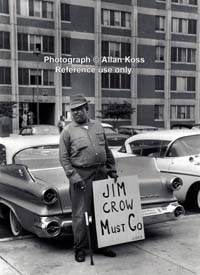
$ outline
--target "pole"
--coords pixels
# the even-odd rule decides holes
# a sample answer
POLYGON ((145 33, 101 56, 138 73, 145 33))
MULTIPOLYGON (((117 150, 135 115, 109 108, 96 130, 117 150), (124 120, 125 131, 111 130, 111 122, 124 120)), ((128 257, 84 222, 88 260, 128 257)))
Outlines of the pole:
POLYGON ((36 77, 37 81, 37 102, 36 103, 37 109, 36 113, 37 111, 37 124, 40 124, 39 115, 39 100, 38 102, 39 96, 39 74, 38 76, 39 71, 38 66, 38 61, 39 63, 38 58, 39 52, 37 52, 37 79, 36 77))
POLYGON ((93 256, 93 254, 91 244, 91 238, 90 233, 89 222, 88 213, 86 210, 85 214, 85 218, 86 226, 88 241, 89 247, 90 261, 90 265, 94 265, 93 256))

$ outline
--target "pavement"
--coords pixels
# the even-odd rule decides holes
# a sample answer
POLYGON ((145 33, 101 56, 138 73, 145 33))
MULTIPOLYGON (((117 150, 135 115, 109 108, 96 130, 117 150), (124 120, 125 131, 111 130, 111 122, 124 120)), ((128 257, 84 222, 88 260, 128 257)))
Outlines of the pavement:
POLYGON ((145 229, 146 240, 118 245, 113 248, 117 253, 117 258, 108 258, 101 255, 94 255, 95 266, 90 266, 89 255, 84 263, 80 263, 74 262, 73 247, 72 240, 68 238, 50 240, 29 236, 15 240, 7 239, 0 242, 0 275, 80 275, 119 275, 176 275, 185 275, 200 274, 200 215, 196 214, 194 215, 186 216, 175 222, 168 222, 160 224, 156 224, 145 229))

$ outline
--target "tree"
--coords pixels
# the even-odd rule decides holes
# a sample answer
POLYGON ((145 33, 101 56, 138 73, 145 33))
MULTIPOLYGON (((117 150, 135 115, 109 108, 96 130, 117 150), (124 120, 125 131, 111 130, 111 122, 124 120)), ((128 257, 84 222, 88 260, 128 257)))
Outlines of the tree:
POLYGON ((113 126, 116 127, 119 119, 129 119, 131 114, 135 112, 135 109, 131 107, 131 104, 126 101, 124 101, 123 104, 116 103, 112 103, 110 102, 106 107, 106 108, 100 111, 102 115, 101 117, 104 118, 109 118, 113 120, 113 126))
POLYGON ((13 116, 13 105, 17 103, 11 102, 0 102, 0 117, 4 117, 3 116, 12 118, 13 116))

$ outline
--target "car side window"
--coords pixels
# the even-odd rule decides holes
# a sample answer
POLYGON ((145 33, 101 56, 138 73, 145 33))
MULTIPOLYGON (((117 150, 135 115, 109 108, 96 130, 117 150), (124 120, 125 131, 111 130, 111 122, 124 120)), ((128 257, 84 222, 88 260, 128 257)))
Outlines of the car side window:
POLYGON ((132 141, 134 142, 130 143, 130 146, 132 154, 139 156, 142 155, 143 144, 143 140, 138 140, 140 141, 136 140, 138 141, 132 141))
POLYGON ((2 166, 6 165, 7 161, 6 163, 6 149, 4 145, 0 144, 0 166, 2 166))
POLYGON ((143 146, 142 156, 156 157, 160 157, 161 145, 161 140, 145 140, 143 146))
POLYGON ((133 154, 140 156, 157 157, 164 157, 166 152, 169 141, 155 140, 139 140, 141 141, 136 140, 138 141, 133 141, 130 145, 132 153, 133 154))

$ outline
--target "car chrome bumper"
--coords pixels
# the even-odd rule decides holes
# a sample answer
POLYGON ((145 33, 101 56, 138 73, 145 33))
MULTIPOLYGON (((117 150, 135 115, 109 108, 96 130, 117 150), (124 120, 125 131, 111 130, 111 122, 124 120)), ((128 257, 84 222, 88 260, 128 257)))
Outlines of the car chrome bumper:
POLYGON ((72 225, 72 221, 70 216, 59 216, 61 217, 56 216, 54 217, 39 217, 39 219, 35 224, 35 230, 34 230, 37 236, 45 238, 51 238, 56 237, 60 235, 71 235, 72 233, 71 227, 72 225))
MULTIPOLYGON (((38 217, 38 221, 35 224, 35 230, 34 230, 37 236, 45 238, 51 238, 63 235, 71 235, 72 233, 72 223, 71 216, 67 216, 63 215, 64 216, 46 217, 38 217)), ((181 216, 183 216, 185 212, 184 208, 179 204, 175 202, 176 203, 171 203, 166 206, 151 207, 147 208, 142 208, 142 214, 144 222, 144 225, 147 225, 166 221, 170 221, 175 220, 181 216)))
POLYGON ((147 225, 162 222, 175 220, 184 215, 185 213, 184 207, 177 203, 171 203, 166 206, 161 206, 142 209, 142 213, 144 224, 147 225))

